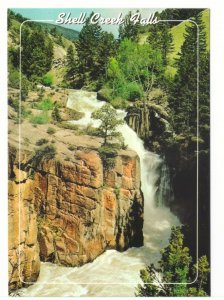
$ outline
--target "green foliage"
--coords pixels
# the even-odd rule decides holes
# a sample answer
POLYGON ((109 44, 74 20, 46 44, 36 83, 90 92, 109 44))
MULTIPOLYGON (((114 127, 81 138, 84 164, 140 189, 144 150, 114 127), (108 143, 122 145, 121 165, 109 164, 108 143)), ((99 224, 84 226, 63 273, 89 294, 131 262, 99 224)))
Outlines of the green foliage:
POLYGON ((201 257, 196 265, 192 266, 192 259, 189 253, 189 249, 185 247, 183 241, 184 237, 181 231, 180 227, 173 227, 172 230, 169 245, 161 251, 162 257, 158 263, 158 267, 155 267, 153 263, 145 269, 140 271, 140 276, 143 282, 143 285, 138 285, 136 296, 166 296, 170 297, 177 296, 200 296, 198 295, 208 296, 207 295, 204 289, 207 283, 208 275, 210 270, 206 256, 201 257), (196 278, 196 270, 198 267, 198 277, 195 284, 187 285, 186 283, 190 282, 196 278), (174 285, 166 284, 170 282, 183 283, 174 285), (193 279, 191 278, 191 274, 193 274, 193 279))
POLYGON ((115 138, 116 139, 120 137, 120 133, 116 131, 116 130, 118 126, 123 124, 125 122, 122 120, 117 119, 117 115, 116 110, 115 110, 108 104, 106 104, 97 110, 92 113, 92 118, 94 119, 98 119, 102 122, 101 123, 98 129, 98 136, 102 137, 104 140, 104 145, 107 145, 111 140, 115 138))
POLYGON ((50 73, 48 73, 44 75, 42 79, 42 83, 46 86, 51 86, 53 84, 54 80, 53 75, 50 73))
POLYGON ((79 35, 79 39, 76 43, 77 54, 78 58, 77 65, 77 79, 76 84, 79 88, 84 85, 88 87, 90 85, 96 89, 99 89, 106 74, 107 65, 110 57, 115 54, 115 46, 116 44, 113 36, 111 33, 103 32, 99 24, 91 24, 90 19, 93 13, 86 20, 86 22, 81 31, 79 35))
POLYGON ((57 131, 52 127, 48 127, 47 132, 47 133, 51 135, 55 133, 57 131))
POLYGON ((22 75, 21 84, 21 100, 25 100, 27 97, 29 92, 30 84, 26 77, 22 75))
POLYGON ((103 145, 103 146, 99 148, 99 154, 102 160, 104 168, 104 170, 108 171, 112 168, 114 167, 115 163, 115 159, 117 155, 117 151, 110 145, 103 145))
POLYGON ((47 99, 44 99, 41 101, 37 103, 36 107, 37 109, 46 111, 51 110, 54 108, 54 104, 52 100, 49 98, 45 98, 47 99))
POLYGON ((8 84, 9 86, 14 88, 19 89, 20 85, 20 75, 19 71, 15 70, 17 69, 10 68, 9 71, 8 80, 8 84))
POLYGON ((125 109, 127 108, 129 104, 127 100, 121 97, 116 97, 111 100, 110 101, 111 104, 114 108, 119 109, 125 109))
POLYGON ((31 161, 31 164, 33 168, 37 168, 40 162, 44 159, 49 160, 54 158, 56 154, 56 150, 54 146, 52 145, 48 145, 41 147, 36 150, 34 155, 31 161))
POLYGON ((155 84, 158 84, 159 79, 163 73, 163 67, 162 56, 161 52, 153 48, 148 44, 139 45, 139 44, 128 39, 124 39, 121 43, 116 57, 112 57, 109 61, 108 70, 107 75, 108 73, 109 85, 112 90, 111 94, 113 98, 120 97, 127 100, 132 101, 138 100, 145 97, 146 94, 152 89, 155 84))
POLYGON ((53 45, 51 40, 41 29, 39 26, 39 31, 35 26, 35 30, 30 30, 31 27, 23 26, 22 37, 22 61, 21 59, 22 65, 22 71, 29 79, 33 76, 36 78, 41 77, 45 74, 50 70, 52 64, 53 54, 53 45))
POLYGON ((149 28, 149 36, 147 40, 148 42, 153 48, 160 49, 161 53, 162 53, 162 57, 164 65, 167 65, 167 62, 168 54, 172 52, 173 50, 173 43, 172 45, 173 40, 172 35, 170 31, 170 27, 168 26, 167 22, 162 22, 150 27, 149 28))
POLYGON ((49 123, 50 120, 49 119, 47 112, 43 112, 40 114, 32 116, 34 115, 32 115, 30 119, 30 122, 33 124, 45 124, 49 123))
POLYGON ((66 63, 66 73, 64 77, 66 84, 70 87, 74 87, 75 85, 75 76, 77 72, 77 63, 75 59, 75 55, 74 48, 72 45, 70 45, 67 50, 66 63))
POLYGON ((66 129, 77 131, 79 128, 79 126, 71 123, 69 123, 65 122, 67 123, 62 123, 56 124, 60 127, 66 129))
POLYGON ((57 105, 58 104, 55 104, 52 112, 52 116, 51 114, 53 120, 56 122, 60 122, 61 121, 61 117, 59 109, 57 105))
POLYGON ((202 21, 201 15, 197 15, 194 21, 199 25, 199 61, 200 59, 199 70, 200 77, 199 84, 199 120, 197 120, 197 49, 197 26, 191 23, 190 25, 186 26, 185 40, 181 48, 180 57, 176 64, 177 70, 174 83, 172 87, 169 102, 169 106, 171 110, 173 127, 176 134, 184 136, 183 142, 179 141, 180 157, 191 157, 192 161, 196 159, 196 155, 197 141, 200 146, 200 152, 208 150, 210 146, 209 135, 209 125, 210 121, 209 114, 209 96, 210 90, 209 76, 210 72, 209 67, 209 54, 207 51, 205 27, 202 21), (199 136, 197 136, 197 123, 199 123, 199 136))
POLYGON ((43 138, 39 139, 36 143, 37 146, 40 146, 49 142, 47 139, 43 138))
POLYGON ((19 56, 20 53, 19 50, 21 48, 17 47, 19 48, 10 47, 8 50, 8 60, 10 65, 11 63, 14 69, 18 69, 19 67, 19 61, 20 63, 19 56))
POLYGON ((101 158, 103 162, 104 169, 108 171, 110 169, 114 166, 115 162, 115 158, 117 154, 117 150, 121 148, 122 146, 123 139, 122 135, 118 132, 116 130, 118 126, 123 124, 125 121, 117 119, 117 115, 116 110, 112 108, 109 104, 106 104, 97 110, 92 113, 92 118, 102 121, 100 125, 95 133, 98 136, 102 137, 104 140, 103 145, 100 147, 99 152, 101 158))
POLYGON ((76 149, 74 145, 69 145, 68 148, 70 151, 74 151, 76 149))
MULTIPOLYGON (((121 40, 128 39, 135 42, 138 42, 139 36, 139 34, 138 36, 140 26, 139 23, 136 23, 136 24, 132 21, 131 20, 132 13, 131 11, 125 16, 124 21, 124 23, 119 26, 119 39, 121 40)), ((139 11, 135 12, 138 13, 138 12, 139 11)))

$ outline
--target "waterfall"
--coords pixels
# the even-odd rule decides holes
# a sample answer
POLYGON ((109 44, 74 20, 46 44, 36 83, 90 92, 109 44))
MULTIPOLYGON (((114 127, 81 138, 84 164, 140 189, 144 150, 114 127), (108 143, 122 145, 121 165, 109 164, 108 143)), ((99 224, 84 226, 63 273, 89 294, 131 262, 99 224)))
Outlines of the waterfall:
POLYGON ((158 206, 168 206, 174 201, 174 197, 171 180, 170 177, 170 172, 168 167, 166 163, 163 161, 161 165, 160 177, 160 181, 157 194, 156 201, 158 206))
MULTIPOLYGON (((144 197, 144 246, 137 248, 131 248, 122 253, 115 250, 108 250, 93 261, 81 267, 68 267, 60 266, 50 263, 42 263, 40 275, 37 283, 25 289, 22 289, 21 296, 115 296, 123 297, 135 295, 135 289, 138 283, 140 283, 139 271, 147 265, 154 263, 160 258, 160 250, 167 245, 170 235, 172 225, 178 225, 179 221, 170 211, 167 207, 156 205, 156 197, 163 205, 168 189, 169 181, 166 170, 162 168, 162 176, 160 181, 161 164, 164 162, 158 155, 148 151, 144 147, 143 142, 131 128, 126 124, 119 126, 118 130, 122 133, 125 143, 130 148, 137 152, 140 159, 141 177, 141 187, 144 197)), ((71 122, 81 126, 91 125, 96 127, 100 124, 98 120, 91 119, 91 113, 106 103, 97 100, 96 93, 92 93, 79 90, 79 91, 74 90, 70 95, 66 106, 85 113, 85 116, 80 120, 71 122)), ((123 110, 117 110, 118 117, 124 118, 126 114, 123 110)))

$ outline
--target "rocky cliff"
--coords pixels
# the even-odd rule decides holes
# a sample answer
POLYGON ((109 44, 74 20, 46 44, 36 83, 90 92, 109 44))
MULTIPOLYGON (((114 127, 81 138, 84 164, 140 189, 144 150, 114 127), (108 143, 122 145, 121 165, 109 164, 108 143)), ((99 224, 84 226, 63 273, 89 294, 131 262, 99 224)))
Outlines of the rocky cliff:
POLYGON ((144 140, 147 147, 152 151, 159 153, 161 152, 161 147, 163 144, 163 138, 172 135, 172 132, 170 124, 169 110, 167 102, 167 96, 162 90, 158 89, 154 89, 149 93, 147 98, 144 102, 142 101, 137 101, 131 106, 129 106, 127 110, 126 121, 131 128, 137 133, 140 138, 144 140))
MULTIPOLYGON (((52 262, 69 266, 78 266, 93 260, 107 249, 116 249, 121 251, 133 246, 141 246, 143 242, 142 228, 143 224, 143 200, 140 187, 139 159, 135 152, 128 150, 121 150, 116 158, 115 167, 106 173, 97 150, 100 143, 100 139, 83 136, 76 136, 68 130, 59 130, 54 134, 56 152, 55 157, 38 157, 33 154, 37 152, 35 141, 38 136, 38 129, 31 126, 28 131, 24 130, 20 159, 21 164, 19 170, 19 154, 16 145, 16 136, 11 138, 9 157, 9 259, 10 263, 9 274, 9 280, 10 290, 22 286, 22 282, 35 282, 38 276, 40 267, 40 260, 52 262), (73 151, 68 150, 66 146, 66 139, 75 146, 73 151), (29 134, 29 143, 27 135, 29 134)), ((45 132, 42 127, 44 137, 45 132)))

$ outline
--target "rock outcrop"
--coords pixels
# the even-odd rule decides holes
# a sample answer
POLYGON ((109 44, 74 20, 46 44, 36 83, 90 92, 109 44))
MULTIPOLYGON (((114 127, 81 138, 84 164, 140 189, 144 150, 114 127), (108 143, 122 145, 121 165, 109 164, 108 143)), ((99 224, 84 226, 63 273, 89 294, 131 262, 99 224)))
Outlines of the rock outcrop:
MULTIPOLYGON (((143 199, 140 188, 140 176, 139 159, 136 153, 130 150, 121 150, 117 156, 114 168, 108 172, 103 169, 103 165, 96 149, 86 148, 72 152, 71 159, 65 158, 61 154, 51 159, 43 158, 32 164, 33 153, 30 149, 22 150, 20 169, 18 153, 14 147, 10 145, 9 158, 9 258, 10 262, 9 275, 10 290, 22 286, 24 282, 33 282, 37 279, 40 268, 40 260, 52 262, 69 266, 78 266, 93 260, 107 249, 115 249, 122 251, 133 246, 141 246, 143 242, 143 199)), ((76 137, 80 141, 82 137, 76 137)))
MULTIPOLYGON (((21 171, 15 163, 16 155, 16 148, 9 148, 9 178, 8 187, 9 195, 8 210, 9 214, 8 225, 9 223, 8 234, 9 239, 8 243, 9 251, 9 287, 11 291, 22 286, 23 282, 28 282, 28 283, 36 281, 38 277, 40 269, 39 246, 37 239, 37 214, 35 209, 34 196, 34 184, 33 180, 29 179, 26 172, 21 171)), ((20 159, 24 160, 24 157, 20 159)))

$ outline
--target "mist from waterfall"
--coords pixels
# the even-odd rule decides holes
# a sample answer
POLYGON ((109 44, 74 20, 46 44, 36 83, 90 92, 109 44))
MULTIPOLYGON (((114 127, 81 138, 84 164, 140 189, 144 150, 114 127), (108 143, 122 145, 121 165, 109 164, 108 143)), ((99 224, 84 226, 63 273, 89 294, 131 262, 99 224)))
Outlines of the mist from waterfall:
MULTIPOLYGON (((179 221, 164 204, 168 202, 164 198, 173 193, 170 187, 170 182, 169 173, 162 160, 158 155, 148 151, 144 147, 143 142, 131 128, 126 124, 119 126, 118 130, 123 134, 125 144, 131 149, 136 151, 140 159, 141 177, 141 187, 144 197, 144 246, 137 248, 131 248, 122 253, 115 250, 108 250, 92 262, 80 267, 68 267, 60 266, 50 263, 42 263, 40 275, 37 283, 25 289, 22 289, 22 296, 124 296, 134 296, 137 284, 140 283, 139 271, 147 265, 154 263, 160 258, 160 250, 167 245, 170 236, 171 226, 179 224, 179 221)), ((97 100, 96 93, 88 92, 80 90, 74 90, 70 95, 67 103, 67 107, 72 108, 78 111, 84 112, 85 116, 80 120, 76 121, 71 122, 81 126, 99 126, 100 121, 91 119, 91 113, 105 104, 105 102, 97 100)), ((118 117, 123 119, 127 113, 121 110, 117 110, 118 117)))

